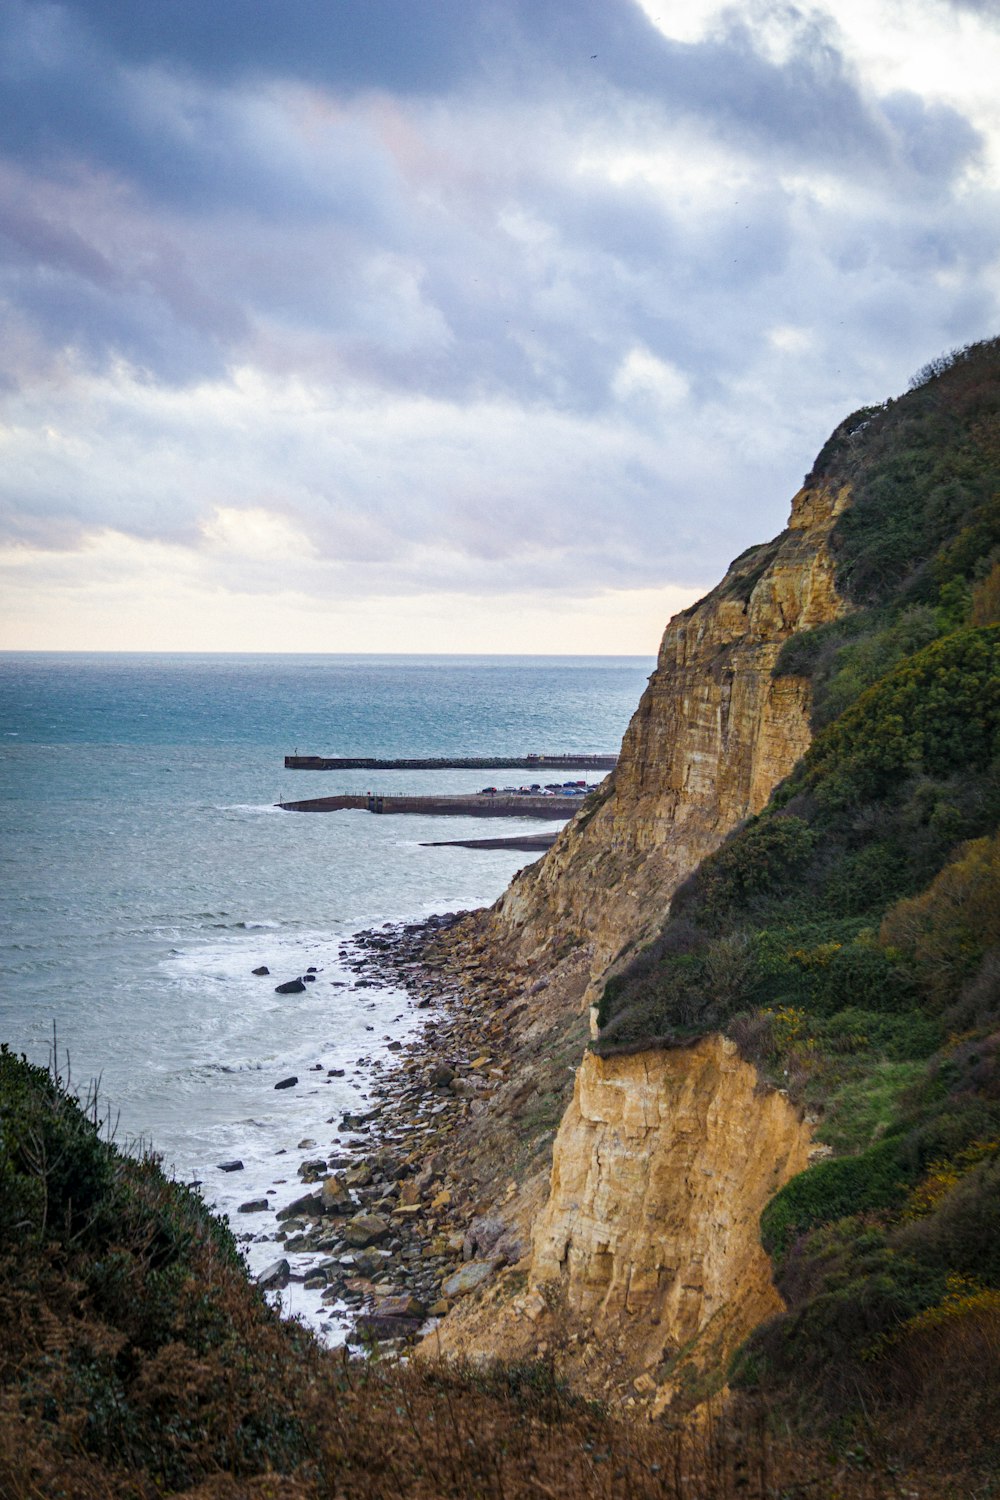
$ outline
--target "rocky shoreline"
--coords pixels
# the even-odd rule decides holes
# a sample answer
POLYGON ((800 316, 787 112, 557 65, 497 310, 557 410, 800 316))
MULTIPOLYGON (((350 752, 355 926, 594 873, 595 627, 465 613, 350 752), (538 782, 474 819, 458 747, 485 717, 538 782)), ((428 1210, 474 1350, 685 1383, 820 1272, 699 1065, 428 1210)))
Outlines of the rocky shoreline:
POLYGON ((397 1347, 431 1330, 458 1299, 490 1280, 498 1267, 518 1261, 525 1248, 500 1221, 469 1200, 468 1189, 451 1170, 450 1148, 462 1119, 485 1111, 490 1093, 505 1081, 508 1023, 522 991, 515 974, 486 977, 469 959, 485 914, 461 912, 355 934, 339 951, 358 988, 402 988, 428 1017, 416 1036, 387 1046, 399 1059, 389 1067, 380 1059, 358 1058, 368 1070, 369 1107, 325 1122, 336 1130, 328 1149, 310 1137, 298 1143, 303 1156, 296 1172, 303 1191, 277 1209, 265 1199, 240 1205, 241 1214, 274 1213, 274 1228, 242 1239, 273 1240, 278 1257, 256 1279, 263 1290, 276 1291, 298 1282, 328 1305, 333 1327, 349 1323, 347 1343, 397 1347))

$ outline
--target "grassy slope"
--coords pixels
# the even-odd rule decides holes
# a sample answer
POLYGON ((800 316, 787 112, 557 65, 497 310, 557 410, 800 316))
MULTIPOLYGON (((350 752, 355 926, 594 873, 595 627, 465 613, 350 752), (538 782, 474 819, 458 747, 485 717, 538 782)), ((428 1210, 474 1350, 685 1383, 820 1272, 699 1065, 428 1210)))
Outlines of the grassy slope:
POLYGON ((764 1071, 815 1112, 832 1156, 795 1180, 770 1205, 761 1224, 790 1312, 753 1338, 737 1364, 737 1380, 776 1397, 804 1426, 856 1421, 863 1411, 923 1450, 962 1443, 988 1464, 1000 1458, 1000 745, 1000 340, 938 365, 906 397, 847 419, 827 444, 811 477, 852 484, 853 502, 834 533, 841 587, 856 607, 849 619, 790 640, 776 669, 813 677, 817 736, 811 751, 760 816, 746 823, 680 890, 662 936, 603 994, 599 1051, 675 1042, 722 1026, 764 1071))

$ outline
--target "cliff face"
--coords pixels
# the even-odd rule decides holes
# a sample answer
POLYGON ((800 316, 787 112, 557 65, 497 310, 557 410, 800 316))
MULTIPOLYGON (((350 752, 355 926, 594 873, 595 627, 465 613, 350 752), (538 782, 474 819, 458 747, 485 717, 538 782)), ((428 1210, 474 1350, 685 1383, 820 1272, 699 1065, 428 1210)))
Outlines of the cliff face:
POLYGON ((711 1035, 690 1048, 605 1058, 588 1052, 576 1074, 574 1092, 554 1143, 548 1199, 536 1214, 524 1292, 524 1266, 494 1281, 485 1297, 460 1304, 431 1341, 432 1350, 469 1356, 487 1352, 516 1359, 555 1351, 562 1369, 584 1390, 648 1404, 656 1413, 681 1395, 684 1404, 719 1383, 730 1355, 751 1330, 783 1308, 759 1234, 760 1213, 775 1192, 809 1163, 811 1130, 784 1095, 761 1087, 756 1071, 726 1038, 711 1035))
POLYGON ((770 1196, 808 1164, 810 1131, 783 1095, 759 1089, 756 1070, 739 1058, 735 1044, 715 1035, 689 1049, 604 1059, 589 1053, 578 1071, 575 1090, 554 1145, 550 1197, 533 1234, 531 1280, 538 1289, 558 1289, 572 1313, 586 1324, 605 1364, 638 1380, 638 1389, 668 1402, 687 1372, 724 1369, 728 1356, 749 1330, 782 1308, 772 1282, 770 1261, 759 1243, 759 1217, 770 1196))
MULTIPOLYGON (((609 1057, 585 1055, 555 1140, 547 1194, 540 1172, 506 1189, 501 1216, 531 1241, 530 1259, 454 1309, 434 1337, 435 1349, 519 1357, 557 1348, 566 1370, 586 1388, 664 1407, 680 1392, 686 1404, 723 1371, 730 1352, 781 1305, 759 1237, 759 1215, 775 1192, 808 1164, 810 1130, 784 1095, 766 1089, 732 1043, 717 1035, 685 1049, 609 1057), (514 1290, 527 1270, 527 1292, 514 1290)), ((718 588, 667 626, 655 670, 624 738, 617 768, 541 860, 517 877, 493 912, 488 937, 496 954, 538 976, 509 1035, 519 1083, 533 1092, 530 1049, 518 1039, 526 1025, 542 1030, 596 998, 615 963, 660 930, 677 886, 747 816, 758 811, 810 745, 810 686, 806 678, 771 676, 783 642, 794 633, 834 619, 847 608, 836 592, 829 536, 849 497, 845 489, 821 483, 796 495, 787 531, 738 558, 718 588)), ((482 1131, 502 1137, 510 1107, 500 1092, 482 1131)))
POLYGON ((809 745, 809 686, 804 678, 771 676, 780 648, 790 634, 836 618, 845 608, 836 591, 828 542, 833 523, 848 501, 847 491, 821 484, 796 495, 788 529, 772 542, 750 550, 734 562, 722 583, 697 605, 671 620, 663 637, 657 665, 624 738, 618 765, 595 798, 599 805, 582 808, 544 858, 517 877, 497 907, 495 921, 524 958, 547 956, 576 943, 592 948, 591 978, 602 980, 617 957, 653 935, 662 924, 674 890, 743 818, 763 808, 774 785, 787 774, 809 745))

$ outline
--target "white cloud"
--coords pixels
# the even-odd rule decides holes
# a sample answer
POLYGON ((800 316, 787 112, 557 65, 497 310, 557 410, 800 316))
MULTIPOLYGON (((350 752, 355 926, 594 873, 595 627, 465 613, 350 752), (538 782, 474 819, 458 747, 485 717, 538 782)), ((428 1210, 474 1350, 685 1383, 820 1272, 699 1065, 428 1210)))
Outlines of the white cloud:
POLYGON ((668 39, 691 44, 702 40, 708 32, 712 21, 724 7, 719 0, 635 0, 641 9, 656 28, 668 39))
POLYGON ((617 589, 548 598, 517 590, 487 597, 459 591, 426 589, 401 598, 372 591, 359 598, 337 587, 344 574, 324 565, 283 568, 279 580, 266 594, 243 587, 236 576, 222 589, 212 559, 204 553, 106 531, 90 537, 83 548, 63 553, 26 548, 0 548, 0 649, 159 650, 167 640, 174 650, 443 652, 534 653, 540 650, 573 654, 655 654, 666 618, 693 603, 698 591, 673 588, 617 589))
POLYGON ((689 384, 683 373, 674 366, 651 353, 648 349, 638 346, 630 350, 615 373, 611 387, 616 398, 623 402, 636 397, 653 402, 664 409, 670 409, 680 404, 688 394, 689 384))
POLYGON ((812 347, 814 340, 811 331, 806 328, 787 325, 773 327, 767 334, 768 340, 773 347, 783 353, 794 354, 804 354, 812 347))
POLYGON ((260 507, 238 508, 234 506, 217 506, 212 514, 200 522, 201 533, 210 550, 224 553, 228 556, 278 562, 300 562, 315 555, 314 545, 308 537, 285 517, 260 507))

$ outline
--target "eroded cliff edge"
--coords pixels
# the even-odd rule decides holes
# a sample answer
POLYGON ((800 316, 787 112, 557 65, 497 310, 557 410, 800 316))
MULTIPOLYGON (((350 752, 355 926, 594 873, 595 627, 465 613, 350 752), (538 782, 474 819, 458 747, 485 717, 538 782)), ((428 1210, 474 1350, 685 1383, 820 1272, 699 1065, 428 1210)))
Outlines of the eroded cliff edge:
POLYGON ((836 618, 846 608, 836 591, 828 537, 848 498, 847 491, 835 485, 820 485, 797 493, 786 532, 737 558, 718 587, 667 625, 653 674, 623 739, 619 764, 542 859, 517 876, 495 909, 496 928, 521 957, 551 963, 572 947, 588 947, 591 985, 601 983, 616 960, 659 931, 677 885, 747 816, 760 810, 809 745, 810 690, 806 678, 771 675, 782 645, 790 635, 836 618))
POLYGON ((522 974, 522 1004, 512 1007, 508 1045, 516 1079, 481 1104, 467 1143, 480 1213, 491 1202, 529 1251, 477 1296, 459 1302, 438 1331, 433 1347, 461 1354, 527 1355, 557 1349, 566 1369, 585 1387, 663 1408, 677 1396, 690 1399, 719 1379, 731 1350, 781 1305, 759 1237, 759 1215, 774 1192, 808 1164, 812 1132, 785 1096, 767 1088, 726 1038, 710 1036, 687 1048, 647 1050, 612 1058, 584 1055, 552 1149, 516 1184, 506 1176, 538 1086, 555 1087, 542 1059, 584 1032, 581 1023, 614 967, 660 930, 675 890, 742 820, 761 809, 810 744, 810 686, 807 679, 773 673, 788 636, 837 618, 847 607, 835 587, 830 535, 850 493, 824 482, 796 494, 788 528, 771 542, 742 554, 712 593, 668 624, 651 679, 625 735, 618 765, 541 861, 518 875, 488 919, 485 945, 508 970, 522 974))
POLYGON ((444 1327, 444 1348, 465 1354, 495 1351, 511 1359, 552 1352, 578 1389, 649 1403, 655 1414, 680 1396, 686 1405, 719 1386, 731 1353, 751 1330, 782 1307, 761 1242, 758 1227, 761 1208, 784 1183, 810 1163, 810 1131, 783 1093, 761 1088, 756 1071, 727 1039, 713 1035, 686 1049, 650 1051, 611 1059, 588 1053, 576 1074, 574 1091, 554 1144, 549 1197, 535 1221, 524 1291, 524 1268, 497 1279, 480 1301, 462 1303, 444 1327))

